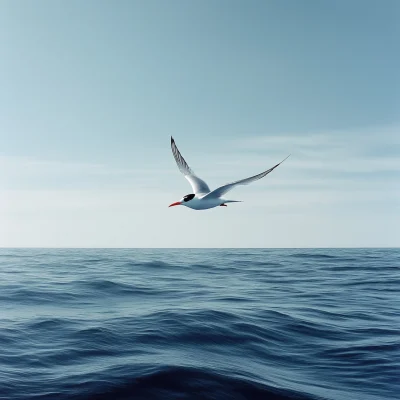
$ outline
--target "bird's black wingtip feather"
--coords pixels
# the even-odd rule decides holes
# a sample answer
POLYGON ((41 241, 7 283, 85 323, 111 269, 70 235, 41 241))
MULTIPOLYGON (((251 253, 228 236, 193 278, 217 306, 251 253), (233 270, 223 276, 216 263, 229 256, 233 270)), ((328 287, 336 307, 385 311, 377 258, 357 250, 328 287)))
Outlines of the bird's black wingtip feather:
POLYGON ((171 144, 173 144, 175 142, 172 136, 171 137, 171 144))

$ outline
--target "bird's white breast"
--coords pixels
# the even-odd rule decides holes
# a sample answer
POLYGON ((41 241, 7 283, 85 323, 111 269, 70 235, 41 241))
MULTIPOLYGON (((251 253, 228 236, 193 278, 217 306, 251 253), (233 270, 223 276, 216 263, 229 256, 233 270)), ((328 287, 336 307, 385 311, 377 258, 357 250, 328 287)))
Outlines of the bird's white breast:
POLYGON ((189 208, 196 210, 201 210, 213 208, 219 206, 223 203, 223 200, 220 198, 203 199, 203 198, 196 195, 193 199, 188 202, 183 204, 184 205, 189 208))

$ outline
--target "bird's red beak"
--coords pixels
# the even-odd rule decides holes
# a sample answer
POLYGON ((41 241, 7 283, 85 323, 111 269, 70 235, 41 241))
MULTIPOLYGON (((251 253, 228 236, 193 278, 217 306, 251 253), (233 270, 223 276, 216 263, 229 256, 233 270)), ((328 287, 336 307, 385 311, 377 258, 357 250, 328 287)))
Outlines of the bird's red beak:
POLYGON ((181 202, 177 202, 170 204, 169 207, 180 205, 181 205, 181 202))

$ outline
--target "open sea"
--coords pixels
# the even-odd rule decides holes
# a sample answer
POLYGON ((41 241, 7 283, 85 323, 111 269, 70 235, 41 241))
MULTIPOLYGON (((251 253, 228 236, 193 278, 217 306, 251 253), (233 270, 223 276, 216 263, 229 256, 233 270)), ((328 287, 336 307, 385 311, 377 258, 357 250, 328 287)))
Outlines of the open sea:
POLYGON ((4 249, 0 250, 0 399, 13 400, 47 399, 52 400, 205 399, 296 399, 369 400, 400 399, 400 249, 120 249, 4 249))

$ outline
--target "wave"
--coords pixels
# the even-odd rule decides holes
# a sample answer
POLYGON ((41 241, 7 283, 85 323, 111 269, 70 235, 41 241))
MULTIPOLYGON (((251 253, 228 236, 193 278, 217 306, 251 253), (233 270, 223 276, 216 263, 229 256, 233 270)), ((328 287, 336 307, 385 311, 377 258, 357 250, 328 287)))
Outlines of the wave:
POLYGON ((136 285, 108 279, 93 279, 95 280, 87 281, 81 280, 73 282, 72 286, 80 288, 79 292, 87 296, 94 294, 103 293, 103 295, 150 295, 154 294, 158 291, 148 285, 136 285))
POLYGON ((200 369, 184 367, 169 366, 149 373, 112 382, 100 381, 82 385, 74 390, 81 393, 65 393, 65 392, 46 394, 36 397, 37 400, 63 399, 80 400, 163 400, 168 399, 213 400, 217 399, 230 400, 316 400, 316 397, 294 391, 281 389, 238 377, 234 377, 200 369))
POLYGON ((322 254, 310 253, 294 253, 289 255, 294 258, 296 258, 314 260, 324 260, 341 261, 345 262, 346 261, 350 262, 353 261, 357 261, 357 259, 352 257, 349 257, 338 255, 322 254))

